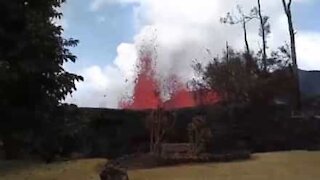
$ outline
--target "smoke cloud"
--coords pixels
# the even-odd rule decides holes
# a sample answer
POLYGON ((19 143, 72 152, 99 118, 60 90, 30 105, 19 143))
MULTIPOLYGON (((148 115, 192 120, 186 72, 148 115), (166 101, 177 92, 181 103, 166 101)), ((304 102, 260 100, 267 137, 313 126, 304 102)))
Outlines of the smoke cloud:
MULTIPOLYGON (((117 51, 117 56, 113 63, 104 67, 90 67, 81 71, 86 80, 84 83, 78 85, 78 91, 74 93, 74 96, 67 99, 68 102, 76 103, 81 106, 108 107, 117 108, 119 100, 124 96, 131 96, 136 75, 136 65, 141 47, 147 43, 152 42, 156 48, 156 72, 158 79, 165 79, 172 75, 176 76, 185 83, 193 77, 193 72, 191 66, 194 60, 205 63, 209 61, 211 57, 221 54, 227 41, 229 45, 236 49, 243 49, 244 47, 242 31, 241 26, 235 25, 233 26, 221 24, 219 20, 223 16, 229 11, 235 15, 237 3, 241 5, 244 12, 249 12, 252 7, 256 6, 256 1, 240 0, 183 0, 111 0, 92 0, 91 11, 97 11, 111 3, 130 4, 134 4, 135 19, 136 27, 139 31, 133 38, 133 43, 124 42, 119 45, 117 51)), ((270 49, 274 49, 283 44, 289 40, 286 18, 283 12, 282 5, 280 0, 264 0, 262 2, 263 14, 270 16, 271 29, 271 33, 268 39, 268 45, 270 49)), ((320 43, 320 33, 302 31, 298 33, 297 37, 298 47, 299 67, 303 69, 320 69, 320 62, 314 59, 312 47, 319 47, 320 43), (312 39, 317 39, 317 41, 312 41, 312 39), (305 50, 310 48, 310 52, 305 50)), ((251 21, 248 26, 248 30, 249 42, 252 49, 258 49, 261 45, 261 40, 258 34, 258 21, 251 21)), ((310 3, 310 0, 296 0, 296 4, 303 3, 310 3)))

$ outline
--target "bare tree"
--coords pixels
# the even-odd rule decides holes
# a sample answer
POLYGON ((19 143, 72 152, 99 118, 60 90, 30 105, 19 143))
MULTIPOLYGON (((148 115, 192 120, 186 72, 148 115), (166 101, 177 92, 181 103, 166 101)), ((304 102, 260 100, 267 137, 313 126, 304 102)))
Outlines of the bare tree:
POLYGON ((262 57, 263 69, 265 73, 267 70, 267 55, 266 51, 267 47, 267 40, 266 42, 267 34, 271 33, 270 32, 270 24, 268 22, 269 17, 267 16, 262 15, 261 4, 261 0, 257 0, 257 2, 258 6, 256 10, 256 15, 257 13, 260 23, 260 30, 259 34, 262 38, 262 46, 263 44, 262 51, 262 57))
POLYGON ((224 24, 231 24, 229 25, 241 24, 242 26, 243 31, 244 35, 244 39, 246 51, 247 54, 250 54, 250 49, 248 41, 247 28, 247 23, 251 21, 254 17, 255 18, 252 13, 252 10, 250 14, 245 14, 242 10, 241 6, 239 5, 237 5, 238 15, 236 16, 231 16, 233 15, 229 12, 227 13, 225 17, 220 18, 220 22, 224 24))
POLYGON ((226 60, 228 63, 229 59, 229 45, 227 40, 226 42, 226 60))
POLYGON ((267 70, 267 41, 267 36, 270 32, 270 24, 268 23, 269 17, 262 14, 261 4, 261 0, 257 0, 257 2, 258 6, 251 9, 250 13, 245 14, 239 5, 237 6, 238 14, 237 16, 232 16, 230 12, 228 12, 226 16, 221 18, 220 19, 221 23, 234 25, 235 24, 241 24, 243 29, 244 35, 244 40, 247 54, 250 54, 250 51, 247 34, 247 23, 254 19, 258 19, 260 22, 259 34, 262 38, 262 67, 265 73, 267 70))
POLYGON ((147 128, 149 129, 150 133, 150 152, 155 154, 159 154, 160 152, 160 146, 163 141, 164 138, 166 133, 171 129, 172 129, 175 123, 175 115, 160 108, 157 109, 152 111, 148 117, 147 120, 147 128))
POLYGON ((188 128, 187 128, 189 136, 189 141, 192 145, 192 150, 190 151, 196 155, 203 152, 204 151, 206 151, 207 146, 210 142, 212 138, 212 132, 208 125, 205 117, 203 116, 195 116, 194 118, 193 116, 192 122, 188 124, 188 128))
POLYGON ((282 1, 284 10, 287 17, 288 22, 288 26, 290 37, 291 51, 291 55, 293 67, 293 73, 295 80, 296 88, 295 106, 295 110, 299 111, 301 108, 301 99, 300 91, 299 78, 297 62, 296 48, 295 39, 295 33, 292 19, 292 15, 291 10, 292 0, 287 0, 289 1, 283 0, 282 1))

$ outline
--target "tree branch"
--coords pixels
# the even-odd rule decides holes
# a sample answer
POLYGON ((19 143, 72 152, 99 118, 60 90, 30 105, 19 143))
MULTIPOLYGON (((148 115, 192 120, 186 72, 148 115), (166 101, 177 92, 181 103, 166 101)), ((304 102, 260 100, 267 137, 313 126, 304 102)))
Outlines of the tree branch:
POLYGON ((291 8, 292 0, 289 0, 288 7, 289 10, 291 8))
POLYGON ((286 15, 288 12, 288 8, 285 0, 282 0, 282 2, 286 15))

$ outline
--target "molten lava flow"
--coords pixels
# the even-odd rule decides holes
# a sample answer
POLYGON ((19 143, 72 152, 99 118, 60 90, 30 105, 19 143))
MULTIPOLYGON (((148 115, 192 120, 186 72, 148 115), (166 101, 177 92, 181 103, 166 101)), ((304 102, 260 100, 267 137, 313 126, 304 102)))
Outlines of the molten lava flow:
POLYGON ((201 89, 193 92, 193 97, 197 106, 206 105, 210 105, 215 104, 220 101, 220 98, 217 92, 213 90, 207 89, 201 89))
POLYGON ((169 99, 169 100, 164 103, 164 108, 167 109, 176 109, 180 108, 193 107, 197 106, 197 105, 192 95, 192 92, 188 91, 188 90, 184 88, 179 90, 169 99))
POLYGON ((168 78, 168 82, 167 85, 169 90, 170 98, 170 99, 164 102, 164 108, 167 109, 175 109, 188 107, 192 107, 196 106, 196 104, 195 100, 192 95, 192 94, 179 79, 176 75, 172 75, 168 78))
POLYGON ((219 97, 215 91, 202 89, 195 91, 190 91, 179 79, 176 75, 173 75, 168 78, 168 82, 166 85, 169 90, 170 99, 164 102, 162 101, 161 96, 161 91, 158 83, 155 77, 155 73, 152 59, 150 55, 145 55, 140 59, 138 72, 136 80, 132 99, 129 101, 121 101, 119 104, 120 108, 127 109, 137 110, 152 109, 156 109, 160 107, 168 110, 171 109, 176 109, 190 107, 194 107, 202 105, 211 105, 216 103, 219 101, 219 97))
POLYGON ((195 91, 191 91, 186 88, 183 84, 178 81, 177 82, 181 85, 175 86, 173 93, 171 93, 171 97, 168 101, 164 102, 164 108, 167 109, 176 109, 183 108, 200 106, 205 105, 211 105, 217 103, 220 99, 218 95, 215 91, 206 89, 200 89, 195 91))

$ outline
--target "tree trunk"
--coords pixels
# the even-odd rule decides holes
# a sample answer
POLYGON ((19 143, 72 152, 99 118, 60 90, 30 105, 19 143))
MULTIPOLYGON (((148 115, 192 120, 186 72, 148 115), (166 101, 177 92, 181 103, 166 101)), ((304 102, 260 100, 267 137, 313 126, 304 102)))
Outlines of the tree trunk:
POLYGON ((258 0, 258 11, 260 22, 261 32, 263 48, 262 49, 262 56, 263 68, 264 72, 267 72, 267 60, 266 47, 267 49, 266 42, 265 25, 265 24, 262 14, 261 9, 261 5, 260 0, 258 0))
POLYGON ((291 54, 293 66, 293 73, 295 80, 295 109, 296 111, 300 111, 301 109, 301 96, 300 92, 299 75, 297 61, 296 49, 295 38, 295 34, 292 19, 291 6, 292 0, 289 0, 289 1, 288 5, 285 0, 282 0, 283 5, 288 21, 288 25, 290 37, 291 50, 291 54))
POLYGON ((5 155, 5 158, 8 160, 18 159, 21 155, 20 150, 19 141, 14 138, 11 135, 7 135, 3 137, 3 147, 5 155))
POLYGON ((149 143, 150 148, 150 152, 154 152, 153 151, 154 142, 153 144, 154 140, 154 126, 153 122, 150 123, 152 123, 150 127, 151 127, 150 130, 150 145, 149 143))
POLYGON ((246 23, 244 19, 243 23, 243 27, 244 35, 245 46, 247 54, 250 54, 250 50, 248 41, 247 37, 247 34, 246 23))

